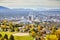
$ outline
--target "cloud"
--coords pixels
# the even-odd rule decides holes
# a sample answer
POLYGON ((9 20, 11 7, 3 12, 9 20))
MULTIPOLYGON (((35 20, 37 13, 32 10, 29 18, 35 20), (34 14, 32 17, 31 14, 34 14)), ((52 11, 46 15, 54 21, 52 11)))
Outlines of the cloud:
POLYGON ((51 1, 60 1, 60 0, 48 0, 51 1))
POLYGON ((51 7, 55 8, 53 7, 57 8, 55 7, 60 7, 60 1, 57 1, 53 0, 55 1, 51 0, 4 0, 0 1, 0 6, 6 6, 11 8, 22 7, 30 7, 34 8, 43 7, 48 7, 53 8, 51 7))

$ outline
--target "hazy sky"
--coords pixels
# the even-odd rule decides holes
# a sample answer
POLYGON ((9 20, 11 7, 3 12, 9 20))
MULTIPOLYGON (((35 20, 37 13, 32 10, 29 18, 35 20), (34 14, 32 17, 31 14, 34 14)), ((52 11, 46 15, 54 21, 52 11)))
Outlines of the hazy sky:
POLYGON ((60 0, 0 0, 0 6, 4 6, 12 8, 16 8, 23 7, 27 7, 30 8, 28 7, 35 8, 41 8, 39 7, 46 8, 44 7, 49 8, 60 8, 60 0))

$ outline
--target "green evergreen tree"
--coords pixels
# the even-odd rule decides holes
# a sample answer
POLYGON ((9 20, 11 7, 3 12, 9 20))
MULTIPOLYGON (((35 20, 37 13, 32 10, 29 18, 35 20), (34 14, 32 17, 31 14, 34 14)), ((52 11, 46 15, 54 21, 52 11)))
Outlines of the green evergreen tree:
POLYGON ((0 37, 2 37, 2 34, 0 34, 0 37))
POLYGON ((8 36, 9 35, 5 34, 4 39, 8 40, 8 36))
POLYGON ((9 40, 14 40, 14 36, 12 35, 11 35, 9 40))

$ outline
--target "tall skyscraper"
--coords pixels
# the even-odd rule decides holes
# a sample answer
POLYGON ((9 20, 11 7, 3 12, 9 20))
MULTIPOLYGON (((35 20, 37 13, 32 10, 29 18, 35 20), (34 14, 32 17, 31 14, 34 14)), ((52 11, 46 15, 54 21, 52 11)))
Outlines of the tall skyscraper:
POLYGON ((33 21, 34 19, 33 15, 29 15, 28 18, 28 20, 33 21))

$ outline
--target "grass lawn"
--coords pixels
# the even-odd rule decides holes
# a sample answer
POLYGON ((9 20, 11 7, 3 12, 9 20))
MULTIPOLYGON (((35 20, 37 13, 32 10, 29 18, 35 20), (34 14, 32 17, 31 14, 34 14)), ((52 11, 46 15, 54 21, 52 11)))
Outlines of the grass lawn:
MULTIPOLYGON (((14 36, 14 39, 17 40, 32 40, 34 39, 30 36, 14 36)), ((5 34, 7 34, 9 39, 10 35, 16 33, 14 32, 0 32, 0 35, 1 33, 3 38, 5 34)))
POLYGON ((15 36, 15 40, 32 40, 34 39, 30 36, 15 36))

